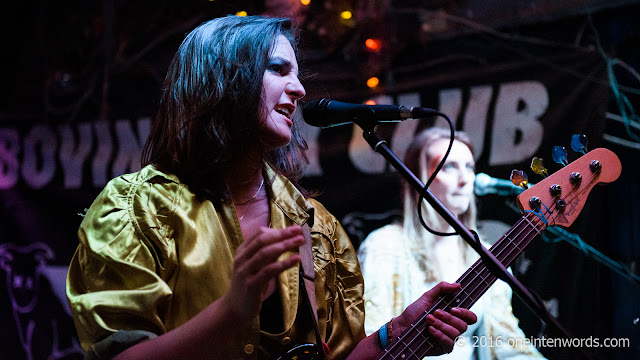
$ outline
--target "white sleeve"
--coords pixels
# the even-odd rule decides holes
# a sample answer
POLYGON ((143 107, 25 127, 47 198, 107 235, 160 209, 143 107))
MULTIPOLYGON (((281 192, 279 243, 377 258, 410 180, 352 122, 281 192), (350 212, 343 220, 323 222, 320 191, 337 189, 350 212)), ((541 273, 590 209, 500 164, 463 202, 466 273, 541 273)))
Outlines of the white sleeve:
POLYGON ((387 226, 371 233, 361 244, 358 251, 358 255, 364 280, 365 320, 365 331, 368 335, 373 333, 395 316, 399 315, 404 309, 402 309, 403 300, 400 292, 395 290, 401 282, 399 267, 402 257, 399 244, 401 232, 392 230, 392 226, 387 226))
POLYGON ((494 340, 501 339, 501 346, 496 346, 491 349, 493 353, 493 358, 506 359, 538 359, 543 357, 536 348, 532 346, 521 329, 519 328, 518 319, 513 315, 511 303, 512 295, 512 291, 510 287, 501 280, 497 280, 495 284, 491 287, 486 295, 489 299, 485 314, 485 319, 489 334, 494 340))

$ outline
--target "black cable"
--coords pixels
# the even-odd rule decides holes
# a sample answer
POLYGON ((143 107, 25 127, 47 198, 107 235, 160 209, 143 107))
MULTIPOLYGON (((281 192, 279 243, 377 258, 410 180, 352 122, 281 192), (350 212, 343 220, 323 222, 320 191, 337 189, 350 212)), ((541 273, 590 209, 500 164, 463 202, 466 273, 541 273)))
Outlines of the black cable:
MULTIPOLYGON (((455 139, 455 130, 454 126, 452 122, 446 114, 439 112, 435 112, 435 114, 444 118, 448 122, 450 129, 450 139, 448 147, 446 152, 442 159, 428 180, 424 188, 425 192, 427 190, 441 169, 444 165, 448 157, 455 139)), ((422 204, 424 200, 424 196, 420 194, 417 205, 417 208, 419 219, 422 225, 426 230, 435 235, 440 236, 447 236, 458 235, 458 232, 448 233, 440 232, 432 229, 429 227, 423 217, 422 210, 422 204)))

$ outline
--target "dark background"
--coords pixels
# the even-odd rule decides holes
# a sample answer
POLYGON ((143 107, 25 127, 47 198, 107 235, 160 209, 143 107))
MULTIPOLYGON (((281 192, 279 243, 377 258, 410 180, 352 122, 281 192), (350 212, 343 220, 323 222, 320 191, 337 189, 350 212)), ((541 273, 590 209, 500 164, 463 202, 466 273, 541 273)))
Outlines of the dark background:
MULTIPOLYGON (((144 141, 136 124, 154 114, 167 65, 186 33, 207 19, 244 10, 249 14, 273 14, 291 16, 299 27, 302 75, 309 99, 324 97, 355 103, 386 94, 396 101, 404 93, 417 92, 424 107, 439 107, 438 91, 460 87, 467 104, 470 86, 487 85, 497 91, 502 84, 532 78, 544 83, 549 93, 549 109, 540 120, 544 125, 544 137, 535 155, 543 157, 551 171, 560 167, 549 160, 553 145, 567 146, 572 133, 583 133, 589 137, 589 148, 608 147, 622 159, 623 175, 614 183, 594 190, 584 211, 569 230, 608 258, 636 274, 640 252, 638 142, 637 116, 640 60, 640 6, 637 1, 470 1, 454 0, 426 1, 312 1, 307 7, 292 1, 128 1, 106 0, 93 2, 40 0, 29 2, 5 2, 0 5, 0 31, 2 42, 0 101, 0 170, 5 175, 16 163, 25 168, 27 142, 35 126, 50 129, 59 143, 36 142, 35 150, 44 153, 61 145, 60 128, 68 126, 78 138, 80 125, 106 122, 116 149, 120 146, 115 138, 117 120, 129 122, 139 141, 144 141), (381 38, 383 46, 379 52, 368 51, 362 44, 367 37, 381 38), (379 76, 381 84, 372 90, 363 84, 371 76, 379 76), (339 12, 350 8, 354 16, 349 20, 340 19, 339 12), (17 145, 6 140, 7 129, 18 135, 17 145), (631 120, 626 123, 615 120, 624 114, 631 120)), ((25 271, 41 269, 38 306, 19 321, 14 316, 8 288, 15 281, 4 276, 18 272, 17 257, 0 272, 0 359, 27 359, 20 335, 28 321, 35 321, 45 334, 53 312, 64 315, 64 272, 77 244, 75 233, 85 211, 104 184, 92 179, 92 170, 88 163, 81 167, 83 181, 78 188, 65 187, 59 159, 36 157, 35 170, 57 165, 51 179, 38 188, 21 174, 16 182, 0 190, 0 244, 9 244, 31 255, 31 244, 46 244, 55 254, 43 263, 28 263, 25 271)), ((630 338, 631 348, 590 349, 600 356, 621 359, 640 357, 640 291, 637 283, 553 234, 535 241, 513 268, 515 275, 544 299, 563 325, 577 338, 630 338)), ((322 130, 316 139, 321 173, 305 177, 304 185, 321 192, 318 199, 340 219, 357 247, 367 232, 394 219, 400 208, 399 178, 390 169, 372 174, 356 169, 348 154, 354 131, 349 126, 322 130)), ((520 216, 510 208, 514 198, 490 195, 479 198, 480 219, 513 224, 520 216)), ((527 335, 553 337, 553 333, 515 297, 514 308, 527 335)), ((489 163, 489 142, 484 145, 477 160, 478 171, 506 179, 513 168, 527 169, 529 160, 495 167, 489 163)), ((31 352, 35 359, 50 355, 51 344, 36 332, 32 343, 42 351, 31 352)), ((541 348, 542 353, 552 359, 581 358, 569 349, 541 348)), ((378 126, 382 137, 391 140, 396 124, 378 126)), ((468 122, 461 114, 455 118, 459 130, 468 122)), ((73 337, 73 331, 61 326, 55 332, 73 337)), ((91 154, 96 154, 97 133, 94 129, 91 154)), ((417 128, 429 126, 433 120, 422 120, 417 128)), ((54 356, 72 358, 79 354, 71 352, 54 356)), ((489 120, 485 134, 493 133, 489 120)), ((112 169, 114 155, 106 159, 112 169)), ((528 171, 533 183, 540 180, 528 171)))

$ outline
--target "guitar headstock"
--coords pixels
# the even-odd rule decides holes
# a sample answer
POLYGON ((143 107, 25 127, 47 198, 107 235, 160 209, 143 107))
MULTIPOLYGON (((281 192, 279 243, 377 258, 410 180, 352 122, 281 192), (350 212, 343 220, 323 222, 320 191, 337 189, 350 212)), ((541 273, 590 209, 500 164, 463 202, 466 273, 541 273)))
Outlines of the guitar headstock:
POLYGON ((589 152, 538 183, 534 186, 520 194, 517 198, 517 204, 523 212, 534 212, 546 226, 558 225, 564 227, 570 226, 575 220, 581 211, 592 188, 599 183, 609 183, 615 181, 621 174, 621 163, 618 157, 610 150, 603 148, 598 148, 589 152))

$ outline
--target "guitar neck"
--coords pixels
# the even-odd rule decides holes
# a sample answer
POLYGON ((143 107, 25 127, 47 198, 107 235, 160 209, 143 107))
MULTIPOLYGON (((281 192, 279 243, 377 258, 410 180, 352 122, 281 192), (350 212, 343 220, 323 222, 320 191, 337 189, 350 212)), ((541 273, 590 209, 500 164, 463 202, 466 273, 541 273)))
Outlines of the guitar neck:
MULTIPOLYGON (((575 160, 554 174, 549 176, 518 196, 517 203, 524 215, 490 250, 491 254, 506 267, 507 267, 521 254, 534 238, 550 224, 568 227, 573 223, 582 209, 590 191, 597 183, 609 183, 617 179, 621 172, 621 164, 619 158, 609 150, 600 148, 595 149, 575 160)), ((428 326, 425 318, 440 308, 448 312, 452 307, 469 308, 483 295, 497 279, 480 259, 456 281, 462 285, 460 291, 454 296, 441 298, 396 340, 392 342, 380 359, 421 359, 436 346, 436 342, 426 330, 428 326)))
MULTIPOLYGON (((461 284, 461 289, 455 296, 442 298, 413 325, 387 348, 380 360, 399 359, 413 359, 422 360, 430 350, 435 347, 437 343, 426 330, 428 325, 425 318, 440 308, 448 312, 452 307, 456 307, 469 309, 489 288, 498 279, 491 272, 483 261, 479 258, 456 282, 461 284)), ((526 214, 501 238, 490 248, 490 252, 507 268, 524 250, 539 233, 546 228, 546 224, 534 215, 526 214)))

